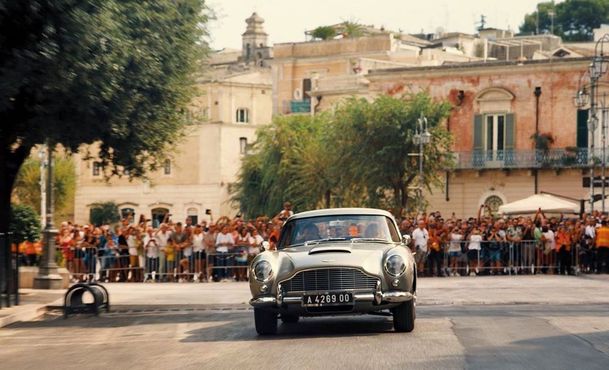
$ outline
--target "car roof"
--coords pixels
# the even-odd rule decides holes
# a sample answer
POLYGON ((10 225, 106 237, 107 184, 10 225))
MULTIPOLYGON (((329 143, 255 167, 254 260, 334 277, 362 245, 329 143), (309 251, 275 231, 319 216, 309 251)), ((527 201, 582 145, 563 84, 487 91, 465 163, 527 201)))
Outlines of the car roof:
POLYGON ((390 212, 383 210, 379 209, 367 208, 331 208, 329 209, 323 209, 308 211, 303 212, 295 214, 289 218, 286 222, 290 220, 313 217, 325 216, 340 215, 378 215, 390 217, 392 220, 394 217, 390 212))

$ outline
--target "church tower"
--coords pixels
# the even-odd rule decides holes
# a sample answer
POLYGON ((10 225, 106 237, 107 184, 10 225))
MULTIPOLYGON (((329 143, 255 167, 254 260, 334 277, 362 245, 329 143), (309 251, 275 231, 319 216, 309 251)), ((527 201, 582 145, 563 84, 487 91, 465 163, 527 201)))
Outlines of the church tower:
POLYGON ((247 63, 252 62, 252 61, 257 63, 269 57, 269 49, 267 45, 267 40, 268 36, 263 27, 264 19, 255 12, 245 20, 247 24, 246 30, 242 35, 242 60, 247 63))

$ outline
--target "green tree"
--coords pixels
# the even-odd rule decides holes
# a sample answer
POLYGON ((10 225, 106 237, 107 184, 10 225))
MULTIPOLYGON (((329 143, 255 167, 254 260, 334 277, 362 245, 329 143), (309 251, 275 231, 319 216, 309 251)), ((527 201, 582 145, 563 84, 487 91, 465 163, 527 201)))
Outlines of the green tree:
POLYGON ((451 136, 441 124, 448 115, 451 107, 448 103, 435 102, 426 94, 421 93, 399 97, 381 96, 370 102, 365 99, 351 98, 339 105, 333 113, 327 112, 317 116, 301 115, 276 117, 271 125, 259 130, 253 154, 245 158, 238 182, 233 189, 233 200, 239 203, 242 211, 250 218, 263 214, 276 214, 285 200, 290 200, 299 211, 321 207, 352 206, 392 207, 398 212, 412 206, 408 201, 413 195, 412 187, 418 184, 418 159, 408 155, 419 151, 413 143, 413 136, 417 120, 423 113, 427 118, 433 142, 425 147, 424 158, 425 164, 422 185, 430 190, 441 182, 438 172, 450 167, 453 161, 450 150, 451 136))
POLYGON ((352 21, 345 21, 342 25, 342 33, 343 37, 350 37, 348 38, 359 37, 364 36, 365 31, 364 27, 360 24, 356 22, 352 21))
POLYGON ((382 95, 371 101, 359 98, 351 98, 336 108, 334 145, 341 149, 336 157, 339 162, 337 167, 342 169, 343 178, 340 183, 354 185, 361 191, 365 191, 364 197, 356 205, 366 205, 379 207, 392 207, 397 214, 413 206, 408 202, 413 196, 413 187, 420 185, 430 191, 441 183, 438 173, 452 166, 451 144, 452 139, 450 134, 441 124, 448 117, 451 107, 447 102, 436 102, 425 92, 397 97, 382 95), (419 176, 418 158, 409 154, 419 152, 419 147, 413 141, 417 121, 423 115, 427 118, 429 130, 432 136, 431 144, 424 146, 424 170, 422 180, 419 176))
POLYGON ((276 116, 271 124, 258 130, 256 142, 252 153, 244 159, 237 183, 232 188, 232 200, 239 204, 241 211, 248 217, 254 217, 265 214, 276 214, 282 207, 283 201, 290 200, 296 209, 302 210, 314 208, 323 203, 328 189, 331 185, 326 182, 329 158, 325 158, 327 146, 323 138, 329 117, 326 113, 314 116, 306 115, 276 116))
POLYGON ((320 26, 316 28, 312 31, 312 36, 316 39, 326 40, 334 38, 336 35, 336 30, 331 26, 320 26))
POLYGON ((97 226, 116 223, 116 222, 120 221, 120 216, 118 207, 116 203, 112 202, 101 202, 92 204, 90 210, 90 221, 93 225, 97 226))
POLYGON ((12 242, 18 244, 27 240, 33 242, 40 239, 41 229, 40 218, 39 216, 32 207, 25 205, 21 205, 17 204, 12 206, 11 213, 11 221, 9 229, 13 234, 12 238, 12 242))
MULTIPOLYGON (((72 219, 74 210, 74 200, 76 185, 76 174, 74 161, 71 156, 64 154, 55 157, 54 164, 53 192, 54 206, 54 220, 61 220, 72 219)), ((21 167, 14 185, 13 194, 13 198, 19 203, 34 208, 39 215, 40 213, 41 198, 40 177, 40 162, 32 157, 28 157, 21 167)))
POLYGON ((163 152, 179 139, 186 124, 185 109, 194 92, 194 81, 207 47, 203 41, 208 12, 203 0, 34 0, 4 1, 0 3, 0 133, 0 233, 8 228, 11 193, 18 171, 34 146, 47 141, 53 145, 58 144, 71 151, 76 151, 84 144, 98 144, 101 163, 112 174, 120 174, 127 169, 130 176, 143 176, 147 170, 156 168, 162 159, 163 152))
POLYGON ((536 11, 525 15, 523 23, 520 27, 520 32, 529 34, 536 33, 538 29, 540 34, 551 33, 552 19, 551 12, 554 12, 554 34, 560 36, 567 41, 589 41, 593 39, 593 29, 598 27, 609 20, 609 0, 567 0, 557 4, 553 1, 549 1, 538 3, 536 11))

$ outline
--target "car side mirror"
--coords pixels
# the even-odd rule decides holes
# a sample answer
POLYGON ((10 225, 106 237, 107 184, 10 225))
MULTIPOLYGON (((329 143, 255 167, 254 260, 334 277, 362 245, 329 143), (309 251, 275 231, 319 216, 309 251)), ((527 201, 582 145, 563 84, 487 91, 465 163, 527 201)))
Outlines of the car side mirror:
POLYGON ((402 235, 402 243, 407 246, 410 244, 411 237, 409 235, 405 234, 406 235, 402 235))
POLYGON ((267 241, 263 241, 260 245, 260 251, 263 252, 268 249, 269 249, 270 243, 267 241))

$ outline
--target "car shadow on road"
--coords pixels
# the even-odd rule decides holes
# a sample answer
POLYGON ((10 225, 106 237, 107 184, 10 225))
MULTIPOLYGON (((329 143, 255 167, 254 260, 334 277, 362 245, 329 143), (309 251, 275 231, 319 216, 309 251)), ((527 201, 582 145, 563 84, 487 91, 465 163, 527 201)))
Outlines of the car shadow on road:
POLYGON ((228 338, 232 341, 271 341, 295 339, 342 337, 355 336, 359 337, 368 336, 375 336, 393 332, 393 324, 391 318, 378 316, 357 316, 302 318, 298 323, 283 323, 279 321, 277 334, 262 336, 257 335, 254 325, 253 315, 249 315, 243 318, 224 323, 224 325, 196 329, 186 332, 187 336, 181 342, 205 342, 224 341, 228 338))

